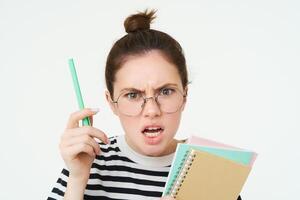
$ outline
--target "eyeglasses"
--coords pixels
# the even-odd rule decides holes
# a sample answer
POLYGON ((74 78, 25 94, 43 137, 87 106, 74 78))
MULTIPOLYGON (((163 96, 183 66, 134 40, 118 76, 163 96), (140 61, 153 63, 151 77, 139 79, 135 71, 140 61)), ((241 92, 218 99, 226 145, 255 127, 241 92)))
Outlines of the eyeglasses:
POLYGON ((178 88, 170 87, 166 87, 161 89, 160 89, 158 93, 154 94, 156 95, 151 97, 147 97, 140 91, 124 91, 126 92, 120 94, 116 101, 111 101, 116 104, 120 112, 128 116, 136 116, 140 114, 147 101, 153 98, 158 105, 161 111, 165 113, 174 113, 179 110, 179 109, 183 104, 187 94, 183 94, 178 88))

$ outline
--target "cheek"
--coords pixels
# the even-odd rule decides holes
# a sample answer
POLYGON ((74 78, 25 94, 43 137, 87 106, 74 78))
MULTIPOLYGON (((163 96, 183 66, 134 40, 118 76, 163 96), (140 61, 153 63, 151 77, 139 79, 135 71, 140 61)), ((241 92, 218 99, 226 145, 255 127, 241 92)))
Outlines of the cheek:
POLYGON ((139 128, 138 125, 138 121, 135 117, 131 117, 119 115, 119 119, 125 132, 128 134, 135 133, 137 133, 139 128))
POLYGON ((165 124, 171 132, 172 131, 177 131, 178 128, 180 123, 181 117, 181 112, 176 112, 178 113, 169 114, 171 115, 166 115, 165 120, 165 124))

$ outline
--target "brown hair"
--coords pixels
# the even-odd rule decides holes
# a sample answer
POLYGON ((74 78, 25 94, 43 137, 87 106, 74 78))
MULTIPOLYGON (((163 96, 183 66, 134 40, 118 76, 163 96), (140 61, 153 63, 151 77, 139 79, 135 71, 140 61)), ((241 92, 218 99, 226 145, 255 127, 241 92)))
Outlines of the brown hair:
POLYGON ((117 72, 126 61, 130 55, 131 56, 141 55, 153 50, 160 50, 169 62, 175 65, 177 69, 181 79, 183 87, 186 87, 188 83, 188 78, 185 59, 182 48, 178 42, 169 35, 163 32, 149 28, 152 21, 155 17, 154 15, 156 11, 154 10, 149 11, 145 10, 144 12, 140 12, 136 14, 131 15, 125 20, 124 25, 127 34, 115 42, 107 57, 105 73, 106 86, 112 98, 113 98, 113 85, 115 81, 115 76, 117 72))

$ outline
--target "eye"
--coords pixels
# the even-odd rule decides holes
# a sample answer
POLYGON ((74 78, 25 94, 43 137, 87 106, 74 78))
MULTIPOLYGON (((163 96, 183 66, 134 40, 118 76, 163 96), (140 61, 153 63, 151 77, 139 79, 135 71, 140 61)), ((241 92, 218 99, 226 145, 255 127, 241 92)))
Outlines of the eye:
POLYGON ((129 92, 125 94, 124 93, 124 97, 129 100, 135 100, 139 99, 140 95, 138 92, 129 92))
POLYGON ((168 96, 172 94, 175 90, 176 89, 168 88, 164 88, 160 90, 160 95, 164 96, 168 96))

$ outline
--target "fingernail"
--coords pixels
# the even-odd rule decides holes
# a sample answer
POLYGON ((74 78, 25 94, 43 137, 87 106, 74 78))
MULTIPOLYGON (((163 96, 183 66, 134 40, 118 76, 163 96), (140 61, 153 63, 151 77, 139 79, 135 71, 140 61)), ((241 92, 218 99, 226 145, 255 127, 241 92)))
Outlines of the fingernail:
POLYGON ((99 108, 91 108, 90 110, 96 114, 99 112, 99 108))

